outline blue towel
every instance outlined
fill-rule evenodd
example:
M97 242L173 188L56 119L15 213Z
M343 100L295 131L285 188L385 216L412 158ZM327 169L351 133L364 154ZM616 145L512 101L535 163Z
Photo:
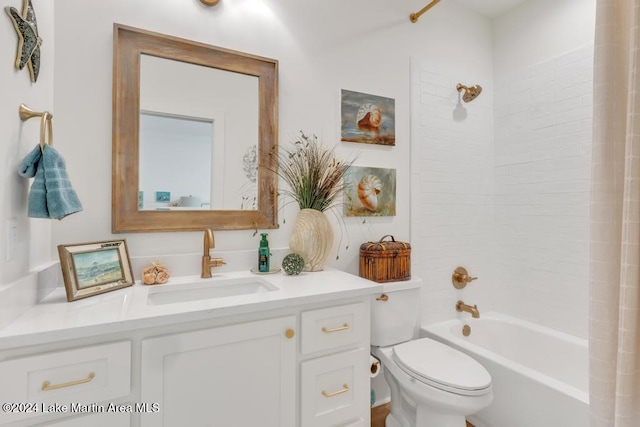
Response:
M42 150L38 144L22 161L18 169L19 175L26 178L35 178L32 184L28 199L28 216L35 218L50 218L46 201L46 189L44 179L45 175L44 168L40 166L42 162Z
M61 219L68 215L78 212L83 209L76 193L73 189L67 174L65 161L54 148L45 143L43 151L39 145L27 155L20 165L18 172L21 176L34 179L31 188L28 201L28 216L35 218L44 218Z

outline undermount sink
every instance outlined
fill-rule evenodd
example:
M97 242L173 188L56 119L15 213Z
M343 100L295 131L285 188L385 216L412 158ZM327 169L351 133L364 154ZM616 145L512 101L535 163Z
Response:
M278 290L278 287L266 281L260 279L248 277L244 278L216 280L179 284L151 289L148 295L147 303L150 305L160 305L194 301L244 295L263 293Z

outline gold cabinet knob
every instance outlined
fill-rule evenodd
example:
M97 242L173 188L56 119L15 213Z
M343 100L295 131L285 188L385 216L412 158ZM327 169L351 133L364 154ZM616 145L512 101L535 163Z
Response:
M457 267L454 271L452 275L452 282L453 286L457 289L461 289L465 287L470 282L477 279L477 277L470 276L467 271L464 267Z
M292 329L287 329L285 333L285 336L290 339L294 337L295 335L295 331Z
M381 301L385 302L388 301L389 297L388 295L384 293L377 297L376 298L377 301Z

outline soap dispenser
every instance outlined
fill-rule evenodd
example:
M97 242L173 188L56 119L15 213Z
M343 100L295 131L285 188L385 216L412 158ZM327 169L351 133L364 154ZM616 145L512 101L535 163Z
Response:
M264 273L268 273L270 270L270 255L269 244L267 239L268 233L261 233L262 238L260 242L258 254L258 271Z

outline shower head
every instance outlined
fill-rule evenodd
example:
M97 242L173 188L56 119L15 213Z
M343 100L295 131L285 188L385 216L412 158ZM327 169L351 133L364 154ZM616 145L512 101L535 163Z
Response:
M469 102L475 99L482 91L482 87L479 85L475 85L471 87L468 87L459 83L458 83L456 87L458 92L464 91L462 98L464 102Z

